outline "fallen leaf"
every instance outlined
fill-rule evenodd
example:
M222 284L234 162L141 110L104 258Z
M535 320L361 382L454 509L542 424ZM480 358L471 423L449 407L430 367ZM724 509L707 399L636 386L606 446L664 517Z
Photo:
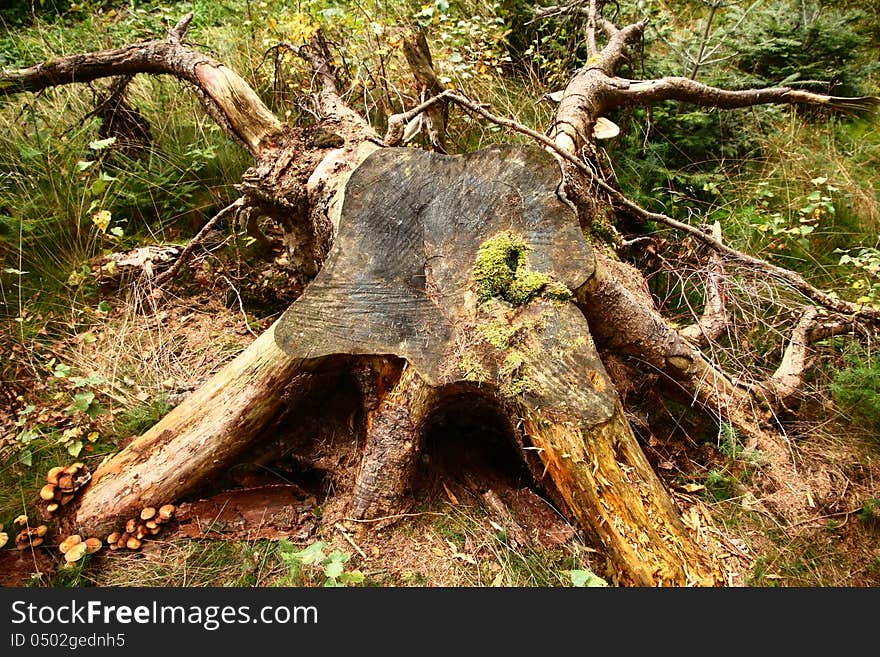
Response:
M688 493L694 493L700 491L705 490L705 486L701 484L691 483L687 483L680 487Z

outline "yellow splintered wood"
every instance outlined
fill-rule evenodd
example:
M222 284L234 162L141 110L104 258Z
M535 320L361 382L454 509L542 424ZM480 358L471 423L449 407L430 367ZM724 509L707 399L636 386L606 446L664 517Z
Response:
M589 426L575 420L570 422L550 417L535 409L521 408L525 430L539 452L547 473L575 516L583 526L592 530L608 551L611 562L624 583L640 586L710 586L720 583L718 568L688 534L668 496L640 449L618 402L615 414L604 424Z

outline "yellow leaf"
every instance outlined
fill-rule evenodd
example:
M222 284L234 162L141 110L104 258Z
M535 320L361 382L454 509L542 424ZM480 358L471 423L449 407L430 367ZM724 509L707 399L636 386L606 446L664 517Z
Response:
M80 438L85 431L80 427L75 427L73 428L64 430L60 439L59 442L62 443Z
M87 435L87 440L90 442L95 442L98 440L99 436L99 432L95 431L91 432Z
M871 303L873 300L871 297L867 296L860 296L856 301L856 303L863 304Z
M106 210L100 210L92 215L92 221L102 233L106 233L110 223L112 216L110 212Z
M689 483L682 486L682 489L687 492L692 493L700 491L705 489L704 485L692 483Z

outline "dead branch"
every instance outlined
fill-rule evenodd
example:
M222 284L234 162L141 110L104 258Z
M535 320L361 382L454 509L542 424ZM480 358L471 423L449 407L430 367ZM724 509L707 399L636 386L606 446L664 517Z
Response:
M815 352L813 346L818 342L832 336L852 333L859 328L854 320L830 321L821 321L819 311L811 306L803 314L793 331L780 363L776 370L767 380L757 383L754 387L755 392L765 396L776 408L789 408L793 399L798 395L803 393L804 377L815 361Z
M217 224L232 215L236 215L245 207L245 200L242 196L221 210L202 227L181 252L172 267L158 276L155 281L156 286L161 286L167 283L173 282L188 259L192 252L205 238Z
M193 15L188 14L171 31L166 41L147 41L120 48L56 58L28 68L0 72L0 97L25 92L38 92L51 87L76 83L87 83L104 77L132 76L137 74L170 75L194 85L207 112L231 137L244 146L256 157L268 147L272 138L282 132L282 124L240 76L217 61L182 45L182 40Z
M431 54L424 30L420 28L409 31L404 35L402 49L409 66L419 89L420 98L427 96L437 97L445 91L446 87L439 79L434 70ZM446 127L448 116L448 103L440 102L427 108L422 118L432 147L437 152L446 153L445 141Z
M720 255L714 252L710 255L707 270L707 279L705 283L705 297L703 313L697 322L680 330L682 336L700 345L707 345L717 340L722 334L726 328L729 320L725 302L725 271ZM720 223L716 221L710 229L713 236L718 242L722 242L722 236Z
M713 108L732 109L764 104L793 104L812 105L845 112L866 112L880 106L880 98L870 96L860 97L839 97L786 87L777 87L741 90L728 90L710 86L685 77L665 77L656 80L634 81L617 78L613 80L614 91L608 93L602 109L606 111L622 106L647 105L666 100L675 100Z

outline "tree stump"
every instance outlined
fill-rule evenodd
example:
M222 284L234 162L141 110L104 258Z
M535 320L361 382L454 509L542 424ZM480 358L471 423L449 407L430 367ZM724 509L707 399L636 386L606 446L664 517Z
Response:
M538 452L545 476L540 483L568 506L573 518L604 545L620 581L644 586L714 584L718 569L688 535L672 503L638 446L571 291L580 287L593 271L593 254L580 229L575 211L561 194L561 168L552 156L537 147L495 146L459 157L408 149L386 148L375 151L352 174L345 189L338 236L323 268L272 329L200 391L98 471L79 511L79 521L94 524L95 516L107 520L152 500L168 501L192 491L208 472L226 464L277 410L278 392L283 378L356 357L370 362L373 407L366 409L366 446L354 489L351 514L364 518L391 513L402 506L430 409L464 384L476 387L524 430L523 441ZM254 388L252 363L270 360L272 385L261 385L251 413L240 417L242 391ZM113 496L110 515L99 510Z

